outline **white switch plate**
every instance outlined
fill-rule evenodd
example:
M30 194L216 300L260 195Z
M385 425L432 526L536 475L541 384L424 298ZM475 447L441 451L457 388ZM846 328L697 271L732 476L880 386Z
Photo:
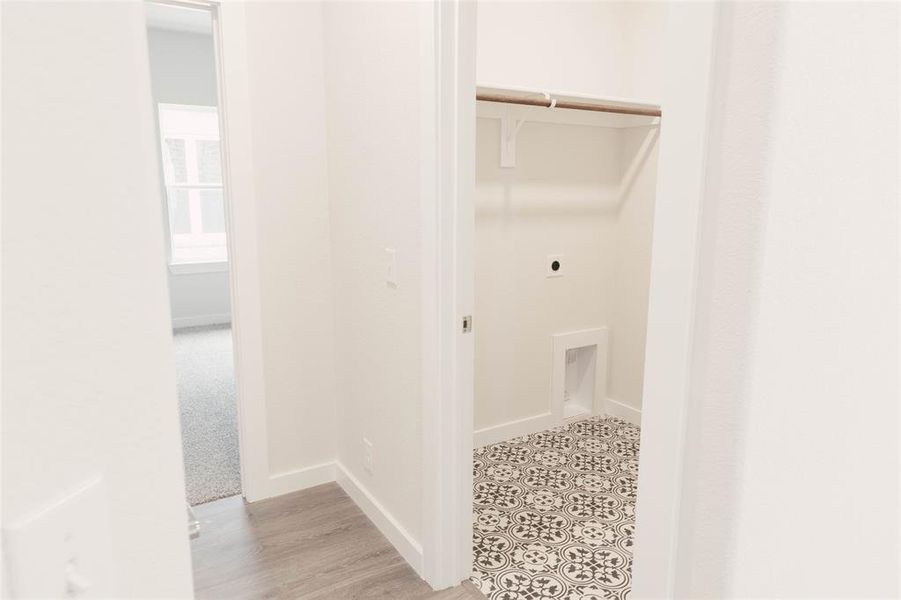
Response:
M107 598L116 597L115 574L105 487L101 476L97 476L42 507L4 527L3 532L11 598Z
M565 258L563 254L556 254L552 255L548 255L546 261L546 277L550 278L553 277L562 277L564 273Z
M388 285L395 288L398 286L397 275L397 271L396 250L393 248L385 248L386 260L386 281Z

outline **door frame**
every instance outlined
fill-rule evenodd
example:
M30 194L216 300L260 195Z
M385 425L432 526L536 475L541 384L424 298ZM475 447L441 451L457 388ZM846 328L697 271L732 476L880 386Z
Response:
M689 409L702 210L707 182L707 143L712 107L714 51L720 9L712 2L671 4L666 41L666 85L662 100L664 119L660 129L657 203L654 226L642 421L642 454L637 511L632 598L666 598L674 595L683 476L684 431ZM424 505L423 576L436 590L452 586L469 577L472 558L472 479L474 335L462 332L462 317L473 314L473 270L475 127L475 3L468 0L435 0L433 10L435 88L423 96L435 105L434 202L424 201L422 217L423 247L422 275L423 287L423 499ZM480 326L477 314L472 328Z
M424 124L423 150L433 166L423 179L430 190L425 190L421 226L422 311L423 495L422 577L435 589L452 588L470 575L472 560L472 458L473 436L473 335L462 333L463 316L473 314L473 231L474 227L475 67L476 3L470 0L432 0L424 30L423 77L433 85L424 91L421 105L433 122Z
M250 126L249 85L246 64L246 40L243 3L222 3L217 0L146 0L144 2L209 12L211 16L215 61L222 169L231 313L231 323L242 495L250 503L270 496L267 431L263 363L263 354L257 237Z
M261 294L251 127L251 118L244 3L209 0L205 2L212 14L220 116L220 133L225 181L226 224L228 228L229 271L232 317L242 490L244 498L251 503L271 496L264 376Z

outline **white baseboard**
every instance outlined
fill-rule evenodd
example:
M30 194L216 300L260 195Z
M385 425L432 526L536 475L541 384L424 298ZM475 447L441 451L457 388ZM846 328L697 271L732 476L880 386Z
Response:
M613 416L618 417L628 422L638 426L641 426L641 410L635 408L611 398L607 398L606 403L606 414Z
M259 500L298 491L326 483L337 482L340 486L419 575L422 576L422 546L410 534L356 478L339 462L334 461L292 471L270 475L265 497Z
M198 315L194 316L173 318L173 329L180 329L190 327L207 326L212 325L227 324L231 322L231 316L228 312L224 314Z
M329 462L292 471L270 475L265 497L268 498L302 490L308 488L335 481L336 477L336 462Z
M336 481L390 542L404 559L411 565L418 575L422 578L422 546L410 534L378 501L340 462L336 462Z
M475 431L473 436L475 448L497 443L559 426L569 421L578 420L592 415L587 414L569 418L555 419L552 412L548 412L481 429ZM641 422L641 411L611 398L606 398L605 413L620 418L630 423L640 426Z
M548 412L524 418L477 430L473 434L474 447L479 447L538 432L560 424L554 420L552 413Z

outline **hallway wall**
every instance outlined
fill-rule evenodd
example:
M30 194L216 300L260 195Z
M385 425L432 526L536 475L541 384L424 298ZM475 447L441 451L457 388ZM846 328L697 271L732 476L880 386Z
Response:
M898 467L899 381L899 152L899 7L898 3L786 4L780 27L781 41L772 75L776 100L772 106L758 284L746 393L741 499L736 512L735 559L729 592L733 596L810 595L854 598L899 595L899 471ZM851 513L855 524L841 534L842 547L868 550L843 556L840 571L827 566L835 557L835 539L822 524ZM860 489L844 480L850 473L855 481L868 481L862 510ZM867 106L861 111L859 90L866 90ZM782 544L772 545L773 536L787 534ZM736 28L749 26L751 19L736 20Z
M711 141L711 175L705 209L693 398L689 408L681 524L678 539L677 596L683 598L801 597L868 598L898 596L898 330L899 6L890 3L784 4L733 4L723 9L715 79L720 110Z
M3 527L8 527L53 502L95 476L103 477L101 522L90 533L102 540L102 516L108 516L111 550L109 557L97 556L97 571L84 574L98 585L112 574L111 598L188 598L192 590L173 358L153 114L151 108L144 15L142 3L66 3L4 2L2 6L3 163L2 268L2 481ZM63 573L32 562L28 565L39 580L53 584ZM62 596L58 588L41 596Z
M407 548L415 554L422 528L421 440L420 347L420 222L423 187L421 176L424 159L420 95L428 74L422 69L420 32L425 4L380 2L326 3L324 10L331 244L336 321L336 367L338 375L338 459L341 465L399 526ZM388 285L386 248L396 249L397 286ZM372 470L364 466L364 438L372 444Z
M292 491L296 486L317 481L328 471L320 466L334 460L336 449L336 421L334 348L335 330L331 264L329 202L326 163L325 99L324 95L322 7L317 2L248 3L245 7L253 164L253 180L256 210L267 422L269 439L269 473L274 492Z

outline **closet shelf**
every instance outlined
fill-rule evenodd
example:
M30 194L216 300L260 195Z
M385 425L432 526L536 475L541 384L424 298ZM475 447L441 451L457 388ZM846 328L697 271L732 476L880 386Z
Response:
M613 128L647 127L660 124L660 106L651 103L621 98L601 98L569 93L558 93L489 85L478 85L476 91L477 117L506 119Z

